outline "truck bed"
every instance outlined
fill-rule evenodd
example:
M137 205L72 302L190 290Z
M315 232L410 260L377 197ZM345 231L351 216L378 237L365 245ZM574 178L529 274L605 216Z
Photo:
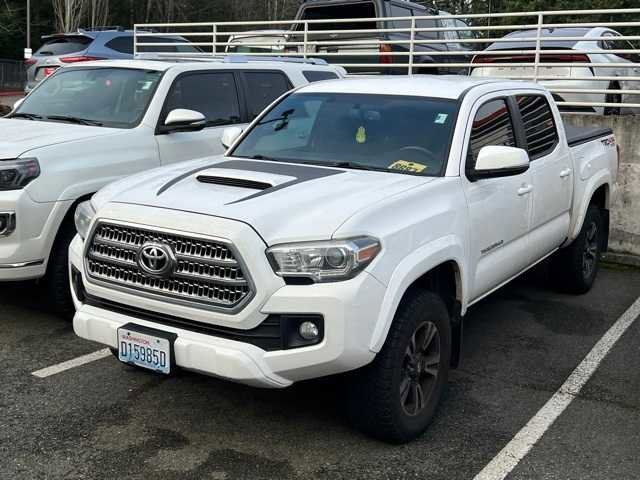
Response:
M600 127L577 127L564 122L564 126L567 138L568 145L571 147L586 143L601 137L605 137L613 134L612 128Z

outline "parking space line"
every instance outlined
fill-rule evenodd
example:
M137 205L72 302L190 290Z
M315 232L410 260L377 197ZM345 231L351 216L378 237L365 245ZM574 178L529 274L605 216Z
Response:
M41 378L45 378L60 373L64 371L96 361L111 355L110 349L105 348L86 355L81 356L61 363L32 372L32 375Z
M599 365L616 343L640 315L640 296L629 308L612 326L597 343L557 391L537 413L491 461L475 476L473 480L503 480L521 461L575 398L597 369Z

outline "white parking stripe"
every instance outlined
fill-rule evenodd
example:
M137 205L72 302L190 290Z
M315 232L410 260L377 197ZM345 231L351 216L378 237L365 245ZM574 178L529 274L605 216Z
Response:
M503 480L529 452L556 420L576 397L597 369L599 365L620 338L640 315L640 298L638 298L624 314L620 317L591 350L583 360L551 398L482 471L475 476L473 480Z
M41 378L45 378L62 372L110 356L112 352L107 348L85 355L81 356L61 363L32 372L32 375Z

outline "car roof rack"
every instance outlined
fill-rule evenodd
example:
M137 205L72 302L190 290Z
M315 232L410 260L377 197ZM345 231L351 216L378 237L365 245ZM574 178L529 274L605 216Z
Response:
M78 32L92 32L111 31L115 31L122 32L126 29L122 26L96 26L94 27L81 27L77 28Z
M261 56L239 55L226 55L222 54L214 56L212 55L199 53L190 55L183 53L175 53L153 52L146 53L140 52L135 57L135 59L142 60L149 60L175 62L206 62L229 63L269 62L280 62L315 65L329 65L324 59L281 56Z
M272 61L303 64L322 65L329 65L324 59L316 58L308 58L288 56L261 56L239 55L227 55L224 60L225 63L244 63L258 61Z

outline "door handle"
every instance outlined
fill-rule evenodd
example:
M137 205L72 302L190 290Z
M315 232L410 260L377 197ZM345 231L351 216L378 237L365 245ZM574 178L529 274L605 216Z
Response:
M523 184L517 191L518 196L523 196L528 194L533 190L533 186L529 184Z
M562 170L559 175L562 179L563 178L570 176L572 172L572 170L571 168L567 168L567 169Z

